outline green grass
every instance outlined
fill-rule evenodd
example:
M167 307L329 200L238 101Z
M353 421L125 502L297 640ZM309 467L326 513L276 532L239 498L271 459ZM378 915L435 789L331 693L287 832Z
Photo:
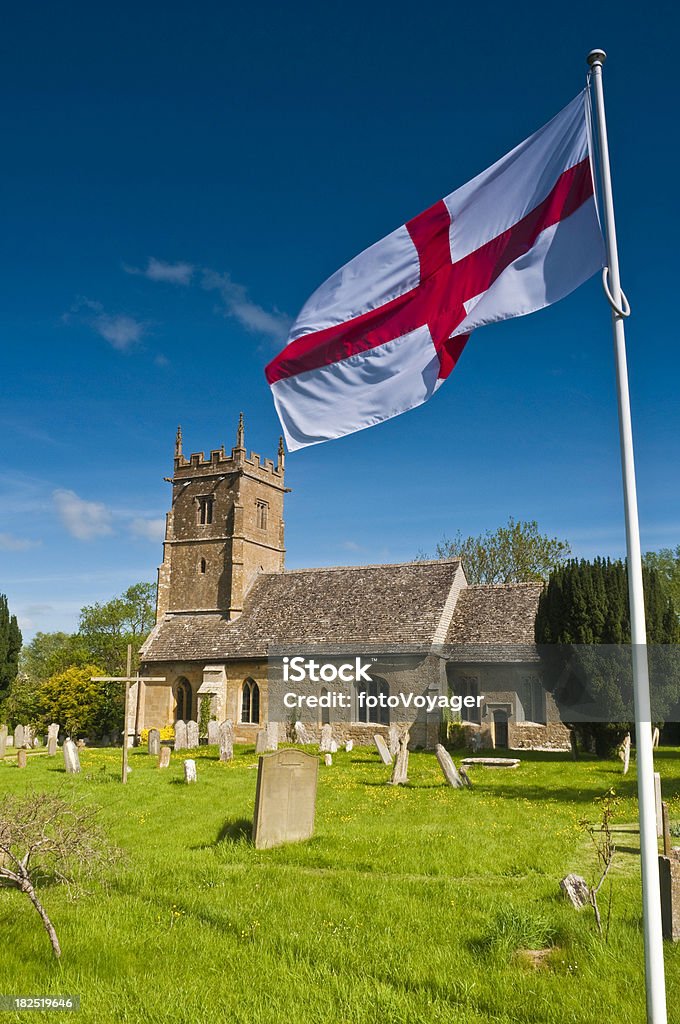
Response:
M360 748L335 755L333 768L320 767L316 833L312 841L259 852L249 842L256 778L254 748L238 749L234 763L219 764L215 748L202 748L197 757L199 780L196 786L183 785L181 756L164 772L142 751L131 752L129 785L119 785L120 751L83 750L81 776L65 776L61 756L30 755L27 769L18 771L13 755L0 762L0 791L59 790L100 806L102 824L127 857L76 903L58 886L43 889L43 898L60 936L64 956L55 962L38 918L26 899L14 891L0 890L0 994L81 995L80 1024L120 1022L287 1024L591 1024L605 1016L622 1024L644 1021L640 891L634 767L624 780L619 762L572 761L566 755L522 754L521 768L509 772L474 769L474 791L453 791L445 786L433 754L411 754L408 788L386 786L389 773L374 752ZM559 897L558 880L571 870L591 877L595 870L593 852L577 821L600 818L594 800L613 785L621 799L617 814L619 851L613 872L613 915L609 946L597 939L590 910L576 913ZM680 750L664 749L656 759L673 819L680 820ZM680 1004L680 949L666 946L669 1006ZM552 946L553 952L537 967L517 951ZM4 1021L31 1021L43 1013L7 1014Z

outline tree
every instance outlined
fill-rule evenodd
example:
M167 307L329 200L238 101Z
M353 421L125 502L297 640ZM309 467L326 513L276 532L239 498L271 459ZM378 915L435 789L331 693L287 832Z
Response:
M50 940L55 958L62 954L56 931L37 893L39 883L66 883L75 895L79 877L92 871L96 865L115 860L119 853L109 845L95 820L96 808L81 809L73 807L56 794L34 793L26 797L6 796L0 804L0 885L14 888L26 895L39 915Z
M81 667L71 667L53 676L41 687L39 707L43 726L55 721L73 738L84 736L98 738L103 734L123 727L124 697L121 683L96 682L91 678L106 674L98 665L88 664Z
M105 666L106 674L122 674L126 666L127 644L132 644L135 654L155 622L155 608L156 586L149 583L137 583L126 590L122 595L102 604L97 603L81 608L78 636L82 639L91 659Z
M69 634L62 632L38 632L32 640L22 648L19 663L19 672L32 683L38 685L44 682L53 675L75 665L81 665L93 660L83 638L76 634Z
M480 535L463 538L459 531L452 540L446 538L436 546L436 558L461 557L468 582L474 584L514 583L546 580L550 572L566 560L570 554L569 542L540 533L537 521L516 521L511 516L506 525Z
M680 615L680 544L675 549L667 548L661 549L657 552L647 552L643 557L643 565L648 569L657 571L664 583L666 591L672 600L676 612Z
M3 593L0 597L0 703L6 699L12 684L17 675L19 654L22 646L22 636L15 615L10 615L7 598Z

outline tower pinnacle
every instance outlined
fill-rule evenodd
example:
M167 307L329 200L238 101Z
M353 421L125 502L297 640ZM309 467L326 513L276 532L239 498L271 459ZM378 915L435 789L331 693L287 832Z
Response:
M176 436L175 449L175 458L182 458L182 432L181 425L178 425Z
M244 417L242 411L239 416L239 421L238 425L237 434L236 448L245 450L244 431Z

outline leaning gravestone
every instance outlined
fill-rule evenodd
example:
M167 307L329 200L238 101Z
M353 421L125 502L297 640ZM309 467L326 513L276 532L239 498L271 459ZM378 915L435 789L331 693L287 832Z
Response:
M254 820L253 840L256 848L265 849L286 843L303 840L312 836L314 830L318 769L319 762L316 756L294 749L289 748L261 756L259 760Z
M307 729L301 721L296 721L294 725L294 730L295 742L302 745L309 744L313 742L308 733Z
M15 727L14 732L14 742L13 744L15 749L23 748L25 744L25 731L24 726L19 724Z
M27 762L27 752L25 748L20 748L17 752L17 768L26 768Z
M78 748L74 742L69 738L64 740L62 749L63 753L66 771L69 774L79 773L81 769Z
M574 908L578 910L582 909L590 903L590 895L589 888L585 879L580 876L573 874L569 874L560 881L560 887L564 895L571 903Z
M625 776L628 772L630 763L631 745L631 737L630 732L628 732L621 744L619 750L619 756L623 763L623 773Z
M3 758L5 756L7 747L8 727L4 724L0 726L0 758Z
M194 759L188 759L184 761L184 773L185 783L195 783L197 780L196 764Z
M449 753L441 744L437 744L435 748L435 755L448 784L453 788L463 788L464 784Z
M392 724L389 728L388 732L387 745L390 753L393 758L396 757L399 750L400 740L400 732L396 725Z
M148 736L148 751L149 755L158 756L160 752L160 732L156 729L150 729Z
M373 738L374 742L382 761L386 765L392 765L392 756L384 739L381 734L375 734Z
M326 753L331 751L331 745L333 741L332 727L328 722L322 726L319 747L319 753Z
M207 737L208 741L208 745L217 745L219 742L219 724L216 719L211 719L208 723Z
M652 744L653 748L657 748L659 744L660 734L659 728L655 727L653 732L652 739Z
M345 746L345 751L349 753L353 750L353 745L354 747L353 741L354 740L350 739L346 741Z
M197 721L190 720L186 722L187 734L187 746L190 750L199 747L199 727Z
M669 941L680 942L680 856L677 850L672 850L670 856L663 855L659 857L659 869L661 900L663 938Z
M663 823L662 804L661 781L660 773L654 772L654 779L655 801L656 816L657 837L663 837Z
M409 759L408 744L410 735L408 730L404 730L399 737L399 745L391 780L390 781L392 785L403 785L408 783L408 757Z
M221 762L227 762L233 759L233 725L231 720L226 720L219 724L218 734L218 738L220 754L219 758Z
M187 724L182 720L175 721L174 732L174 750L179 751L187 749Z
M278 741L279 729L278 722L272 721L267 723L265 727L266 737L266 742L265 751L268 752L278 750Z
M158 767L161 769L169 767L171 756L171 750L169 746L162 746L160 750Z
M256 735L255 752L256 756L262 754L266 751L267 739L267 734L265 729L258 730Z

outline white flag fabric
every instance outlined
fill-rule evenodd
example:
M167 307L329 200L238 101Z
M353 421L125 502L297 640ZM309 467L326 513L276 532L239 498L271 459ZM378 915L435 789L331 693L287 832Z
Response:
M291 330L287 345L265 369L289 450L295 450L369 427L424 403L451 373L472 331L483 325L537 311L567 295L604 266L604 245L595 203L589 129L588 93L586 89L546 125L481 174L350 261L318 288L301 310Z

